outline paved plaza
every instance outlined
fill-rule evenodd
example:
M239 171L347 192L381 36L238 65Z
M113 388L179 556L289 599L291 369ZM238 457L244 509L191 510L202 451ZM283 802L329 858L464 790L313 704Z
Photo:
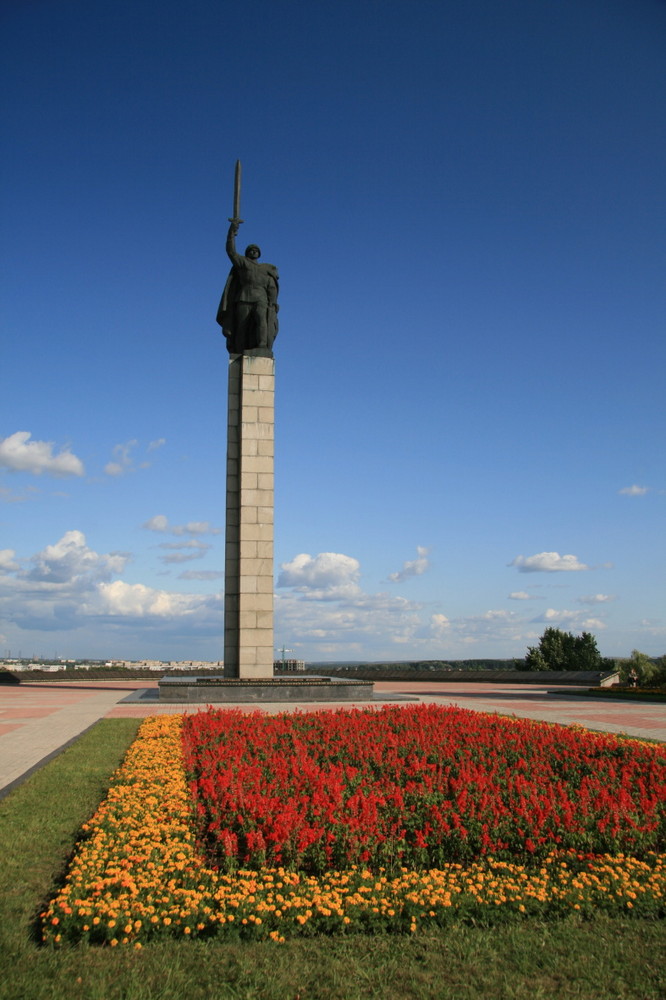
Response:
M160 704L157 700L157 682L129 681L84 682L42 682L0 687L0 797L102 718L122 718L201 711L202 705ZM666 705L600 699L588 696L580 689L564 688L552 691L546 685L434 682L380 682L375 683L375 705L416 702L456 705L470 709L581 727L666 742ZM244 711L278 712L282 711L350 708L349 703L275 704L261 706L249 704L235 706Z

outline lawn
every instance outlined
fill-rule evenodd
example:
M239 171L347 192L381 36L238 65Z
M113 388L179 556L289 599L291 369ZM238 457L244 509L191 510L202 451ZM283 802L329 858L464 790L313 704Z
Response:
M111 775L137 731L136 720L103 721L0 803L0 836L2 851L0 947L7 970L0 986L0 996L27 1000L40 997L125 998L283 998L287 1000L381 998L538 998L565 997L655 1000L666 993L666 975L663 968L664 920L590 914L585 919L576 912L555 921L536 918L488 927L452 923L444 928L421 927L416 934L335 935L291 940L277 946L273 941L150 939L141 950L80 945L40 948L36 918L61 881L78 834L103 797Z

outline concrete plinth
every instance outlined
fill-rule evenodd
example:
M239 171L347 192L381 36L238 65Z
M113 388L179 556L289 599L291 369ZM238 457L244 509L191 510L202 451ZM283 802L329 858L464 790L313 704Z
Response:
M224 672L226 678L255 679L272 678L274 654L273 628L274 454L274 360L270 357L235 355L229 361L225 577Z
M171 677L165 676L158 681L160 702L188 704L244 703L327 702L356 702L373 700L373 681L352 679L334 679L327 677L312 677L302 678L286 677L248 680L243 679L200 677Z

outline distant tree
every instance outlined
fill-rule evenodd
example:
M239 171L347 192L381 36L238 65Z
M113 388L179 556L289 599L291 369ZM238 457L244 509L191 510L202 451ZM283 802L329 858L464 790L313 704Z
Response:
M541 671L545 671L551 669L540 647L528 647L528 652L525 658L524 666L526 670Z
M599 670L603 665L603 660L598 649L595 637L590 632L582 632L581 637L573 637L572 659L577 664L571 669L588 670Z
M580 637L550 626L544 632L537 647L529 647L525 660L525 670L601 670L605 662L598 650L595 637L590 632L583 632Z
M652 683L657 686L666 687L666 655L662 655L654 660L656 668L656 672L652 679Z
M637 650L633 650L630 658L621 661L619 667L620 679L623 684L635 684L640 687L647 686L661 675L660 662L653 660L647 655Z

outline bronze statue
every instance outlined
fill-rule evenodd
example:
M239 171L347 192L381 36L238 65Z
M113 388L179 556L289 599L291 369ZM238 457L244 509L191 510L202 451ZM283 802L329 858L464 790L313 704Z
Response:
M243 221L240 217L240 161L236 162L234 198L234 214L230 221L225 249L233 265L228 277L217 314L217 322L222 327L230 354L248 354L272 357L272 346L278 331L278 271L274 265L257 262L262 252L257 245L249 244L243 256L236 251L235 238Z

